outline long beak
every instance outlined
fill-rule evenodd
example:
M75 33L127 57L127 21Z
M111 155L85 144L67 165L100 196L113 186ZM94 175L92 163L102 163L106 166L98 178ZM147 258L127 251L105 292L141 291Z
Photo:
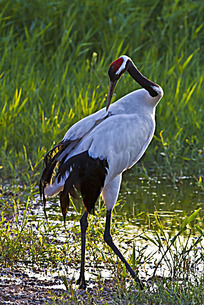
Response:
M106 111L108 111L108 109L110 105L111 101L115 86L116 86L117 80L113 81L110 81L109 89L107 99Z

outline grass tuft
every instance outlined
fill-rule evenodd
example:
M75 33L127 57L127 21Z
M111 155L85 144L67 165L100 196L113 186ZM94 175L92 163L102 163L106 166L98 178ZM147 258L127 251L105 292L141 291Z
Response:
M158 174L167 175L172 178L176 175L192 174L192 168L195 176L199 177L203 163L203 117L201 92L203 85L203 6L200 1L169 2L168 0L146 1L114 1L110 2L75 1L71 4L64 0L56 2L35 0L29 3L24 0L16 1L1 0L0 31L1 42L0 51L0 113L1 173L6 177L10 171L13 178L25 170L25 159L21 156L25 146L29 160L26 170L30 171L41 159L44 152L62 138L67 129L78 120L104 106L108 87L107 69L110 63L120 55L126 53L132 58L142 72L162 86L165 94L157 110L157 128L155 138L146 155L144 163L145 168L151 168ZM135 89L135 82L126 74L117 87L115 94L115 99ZM40 172L42 164L34 169Z

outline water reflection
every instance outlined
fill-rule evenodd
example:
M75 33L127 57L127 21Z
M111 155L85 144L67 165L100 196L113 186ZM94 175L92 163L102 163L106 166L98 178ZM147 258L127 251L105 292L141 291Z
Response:
M134 175L134 170L124 174L118 203L115 208L112 223L113 238L126 257L131 257L132 253L133 245L135 245L137 260L139 263L139 271L143 279L147 278L152 275L154 267L161 257L161 254L155 246L144 239L146 233L152 240L155 236L155 210L160 219L166 232L172 235L179 230L184 218L203 205L204 201L204 191L196 185L194 179L186 177L181 178L174 184L163 178L145 179L139 178ZM68 253L72 256L71 265L66 263L58 264L54 273L48 269L46 271L32 272L33 266L26 266L24 261L17 264L23 269L30 278L41 281L50 280L56 284L49 283L50 287L57 284L60 288L65 287L60 278L65 275L70 279L74 279L78 277L80 263L79 259L81 255L72 250L72 245L77 241L80 246L79 235L79 221L83 208L80 199L76 204L76 209L71 205L67 217L66 229L64 228L61 215L58 197L47 202L48 224L40 226L40 233L38 229L40 223L44 224L43 206L38 194L36 195L32 207L32 214L30 226L37 234L46 233L48 239L55 237L54 242L58 248L69 244ZM102 278L111 278L114 272L110 268L110 264L105 265L101 259L97 261L94 257L103 251L105 246L101 237L105 226L105 209L97 215L97 208L96 215L93 219L94 225L94 235L97 227L101 232L96 247L94 245L95 239L91 246L87 243L87 255L90 259L90 263L86 266L87 278L97 278L99 273ZM164 263L158 271L157 275L169 275L169 268ZM200 212L196 220L196 224L203 228L202 213ZM198 263L197 267L201 269L197 271L198 277L203 271L203 264ZM19 207L22 211L21 215L23 216L25 207L23 203ZM181 244L185 242L185 233L180 238ZM190 243L194 242L195 233L191 238ZM116 260L114 253L111 259ZM49 230L49 223L53 226ZM193 260L197 258L195 254L195 258L188 257Z
M184 218L200 207L202 207L204 203L204 191L195 186L195 181L189 177L180 178L174 185L164 178L144 179L135 177L134 172L129 173L124 173L123 182L121 189L119 198L120 204L116 209L118 215L124 219L125 218L132 224L139 226L147 226L150 220L154 221L155 210L168 230L178 229ZM203 227L202 217L201 213L199 214L200 220L199 226ZM136 215L140 215L139 219Z

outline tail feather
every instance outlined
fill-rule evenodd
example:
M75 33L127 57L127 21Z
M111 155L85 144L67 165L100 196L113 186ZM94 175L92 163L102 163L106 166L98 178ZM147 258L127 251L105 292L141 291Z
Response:
M61 160L64 156L64 153L67 148L70 145L70 141L62 141L55 146L45 155L44 159L45 167L41 176L39 187L40 193L40 197L43 197L44 204L46 203L45 194L45 189L48 185L52 185L51 182L52 178L54 178L54 171L57 165Z
M60 195L61 207L63 207L62 212L66 213L69 205L69 194L72 196L75 192L75 188L82 194L83 201L85 208L89 213L94 212L95 203L99 196L102 189L104 185L105 178L107 173L108 164L106 160L94 159L88 155L88 152L84 152L72 157L67 161L59 167L58 175L57 176L60 180L65 174L68 170L69 174L65 182L63 190Z
M70 147L70 141L62 141L47 153L44 159L46 167L43 171L40 181L40 195L43 197L44 207L46 203L46 196L52 196L60 192L60 198L61 208L64 219L67 213L69 205L69 198L70 194L73 198L77 198L76 190L81 193L85 208L89 213L94 212L95 203L97 200L104 185L105 178L107 173L108 165L107 160L95 159L89 156L87 151L74 156L67 160L70 149L73 150L73 145L77 144L72 142ZM55 178L54 185L51 181ZM54 171L58 166L58 172Z
M49 151L47 153L44 158L44 160L46 167L50 165L52 164L50 163L53 163L62 152L65 148L63 144L63 141L62 141L56 145Z
M54 172L55 168L59 165L57 164L63 164L71 151L74 149L80 140L81 139L77 139L75 140L63 140L56 145L45 155L44 159L45 167L42 174L40 181L40 191L41 195L43 195L43 191L47 184L50 184L52 179L56 176Z

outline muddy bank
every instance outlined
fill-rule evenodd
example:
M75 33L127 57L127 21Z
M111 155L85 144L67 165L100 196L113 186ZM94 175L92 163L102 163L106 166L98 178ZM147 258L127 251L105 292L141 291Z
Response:
M30 277L25 273L21 270L10 268L3 268L0 272L0 305L7 304L13 304L20 305L27 304L31 305L50 304L77 304L88 304L92 298L93 304L109 304L115 304L110 294L114 291L114 281L105 280L101 285L97 283L97 287L94 287L94 281L91 283L93 287L86 290L86 291L77 289L73 290L71 287L72 283L68 281L68 285L70 285L70 289L66 290L65 286L63 285L63 281L56 277L54 280L38 280L34 277ZM64 287L65 288L55 288L58 287Z

